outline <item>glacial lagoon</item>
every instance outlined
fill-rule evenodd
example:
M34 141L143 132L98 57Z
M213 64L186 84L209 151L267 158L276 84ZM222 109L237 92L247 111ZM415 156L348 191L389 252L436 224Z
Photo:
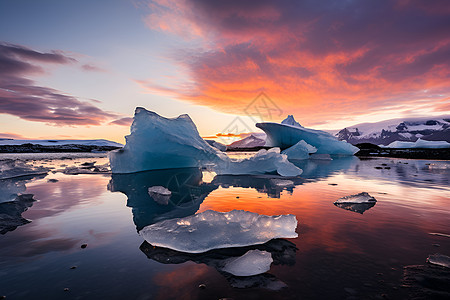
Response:
M2 195L32 194L35 201L13 206L6 202L0 203L0 216L13 215L24 220L19 226L2 226L0 238L0 295L10 299L339 299L408 299L412 297L447 297L449 293L449 270L426 263L428 256L437 253L450 256L450 162L383 158L369 159L349 157L331 160L308 160L295 162L304 172L299 178L288 178L272 175L257 175L217 176L209 171L191 168L141 172L133 174L88 174L70 175L57 172L0 181ZM144 227L166 219L180 218L210 210L225 212L236 209L269 215L294 214L298 221L297 238L272 240L262 245L214 250L204 253L186 253L149 245L137 232ZM243 255L252 249L271 254L272 260L268 272L252 276L235 276L224 271L223 262ZM95 161L98 166L107 163L107 158L100 154L95 157L41 157L32 163L59 169L63 166ZM338 198L365 192L376 199L376 203L354 204L333 204ZM166 205L157 202L147 193L150 186L163 186L173 192Z

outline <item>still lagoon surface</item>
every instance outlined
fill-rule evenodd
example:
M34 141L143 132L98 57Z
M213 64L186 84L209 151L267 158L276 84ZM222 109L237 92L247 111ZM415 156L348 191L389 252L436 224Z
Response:
M14 228L4 229L0 236L0 295L10 299L329 299L375 299L446 298L449 294L449 274L447 268L430 266L426 261L430 254L450 254L450 224L450 162L383 158L377 159L362 159L351 157L329 161L311 160L296 163L305 171L299 178L286 180L276 176L217 176L213 173L196 169L180 169L142 172L124 175L98 174L67 175L59 172L11 180L0 180L0 191L4 194L33 194L36 200L23 209L22 217L32 222ZM216 250L203 254L189 254L151 246L137 232L144 227L165 219L183 217L208 210L223 211L244 210L267 215L294 214L298 221L298 238L275 240L260 246ZM249 277L232 276L215 268L218 261L242 255L250 249L259 249L271 252L273 263L267 273ZM107 163L107 158L99 157L66 159L41 157L35 164L58 168L62 165L86 162ZM376 205L335 206L334 202L341 197L366 192L377 199ZM147 189L152 186L164 186L173 192L168 205L157 204L149 195ZM10 210L1 202L0 213Z

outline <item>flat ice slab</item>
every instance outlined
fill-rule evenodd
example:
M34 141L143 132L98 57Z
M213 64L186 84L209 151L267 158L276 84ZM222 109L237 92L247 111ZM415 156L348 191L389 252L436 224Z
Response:
M273 260L270 252L254 249L256 250L250 250L243 255L239 257L233 258L228 259L224 261L224 265L221 270L236 276L252 276L267 272L269 270Z
M279 238L294 238L298 236L295 230L297 226L297 221L295 215L290 215L268 216L241 210L235 210L228 212L218 212L209 210L202 213L183 218L165 220L145 227L140 231L140 235L151 245L168 248L179 251L191 253L200 253L215 249L221 248L240 247L264 243L272 239Z
M334 202L335 204L344 203L372 203L376 202L376 199L368 194L367 192L363 192L358 194L346 196L341 198Z

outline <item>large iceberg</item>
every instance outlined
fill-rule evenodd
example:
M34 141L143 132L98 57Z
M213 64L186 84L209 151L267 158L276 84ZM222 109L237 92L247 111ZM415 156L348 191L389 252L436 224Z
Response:
M356 147L346 142L337 140L335 137L328 133L323 131L311 129L303 127L298 123L295 120L291 114L287 119L283 120L281 124L270 122L257 123L256 126L264 131L267 135L266 146L273 147L278 147L285 149L297 144L299 141L303 140L308 144L314 146L317 150L316 154L345 155L353 155L360 150Z
M209 163L213 163L219 160L220 151L210 145L204 140L200 136L195 125L189 116L185 114L175 118L166 118L138 106L135 111L134 120L131 126L130 135L126 136L126 145L121 149L109 153L109 157L112 173L130 173L148 170L167 169L189 167L199 167Z
M210 210L204 212L183 218L165 220L161 222L147 226L140 231L140 235L151 245L168 248L179 251L193 253L200 253L219 248L240 247L258 244L262 244L272 239L279 238L294 238L298 236L295 230L297 226L297 221L295 215L290 215L268 216L241 210L235 210L228 212L218 212Z
M301 174L302 170L287 160L289 158L284 154L280 154L280 148L273 148L268 150L262 149L258 151L255 155L249 158L239 159L224 159L218 162L215 172L220 175L231 175L254 174L262 174L276 172L280 175L293 177Z

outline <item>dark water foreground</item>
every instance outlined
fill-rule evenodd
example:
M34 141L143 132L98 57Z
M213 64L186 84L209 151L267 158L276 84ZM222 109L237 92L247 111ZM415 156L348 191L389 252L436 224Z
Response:
M220 176L194 169L185 169L145 172L129 175L66 175L58 173L32 178L0 181L1 194L32 194L12 203L0 203L0 216L9 222L2 225L0 239L0 294L12 299L328 299L449 299L449 270L425 263L429 254L439 253L450 256L450 228L450 163L442 161L346 158L329 161L297 162L304 172L301 178L283 181L273 176ZM223 211L241 209L268 215L295 214L299 223L297 229L299 238L274 240L268 243L251 247L215 250L201 254L189 254L151 246L136 233L145 226L165 219L186 216L208 209ZM223 260L241 255L251 249L270 251L274 262L267 273L250 277L236 277L219 270ZM338 198L365 191L377 199L376 205L333 205ZM157 204L147 193L147 187L157 185L165 186L173 192L168 205Z

